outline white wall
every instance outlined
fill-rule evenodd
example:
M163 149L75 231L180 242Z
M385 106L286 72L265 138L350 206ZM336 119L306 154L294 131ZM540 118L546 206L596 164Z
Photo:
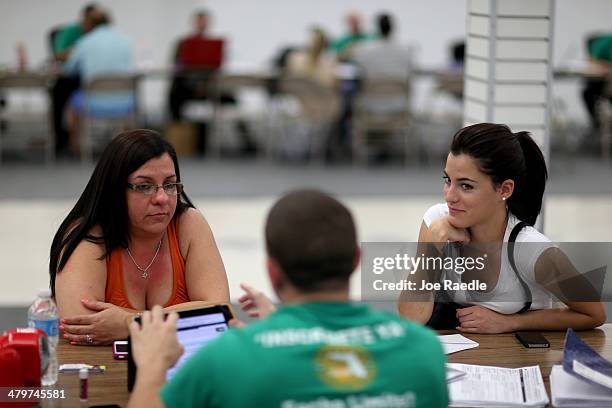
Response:
M230 63L264 64L283 44L299 44L305 41L307 28L314 24L323 26L332 37L344 33L344 15L351 9L362 13L369 29L373 30L372 18L378 11L387 10L397 16L397 37L403 42L412 42L420 45L422 59L428 64L441 64L445 62L447 43L451 40L463 37L465 29L465 0L432 0L427 2L414 0L381 0L377 1L321 0L302 1L290 0L218 0L206 1L184 0L134 0L128 1L102 0L98 3L110 9L117 27L131 38L138 49L152 47L155 63L162 64L168 60L171 44L189 28L189 18L192 10L203 7L211 11L214 17L212 31L228 38L231 42ZM1 34L0 39L0 63L13 65L16 60L15 46L18 41L23 41L26 46L31 63L40 63L46 56L46 34L52 26L76 19L80 10L88 1L80 0L44 1L40 0L2 0L0 19Z
M305 41L307 28L314 24L322 25L332 37L344 32L343 17L349 9L361 12L365 18L369 29L373 29L371 22L373 16L380 11L387 10L395 15L399 42L417 44L419 62L426 66L444 65L447 61L447 45L465 34L466 8L465 0L302 0L211 0L207 1L185 0L101 0L97 3L111 9L117 27L132 39L137 50L137 57L150 59L154 65L167 65L174 40L187 31L191 11L203 6L214 14L213 32L225 36L231 43L228 63L237 66L258 66L267 62L283 44L298 44ZM15 46L20 41L25 44L30 65L35 66L41 64L47 55L46 34L52 26L76 19L81 7L88 2L84 0L0 0L0 66L16 66ZM611 30L612 0L557 0L555 14L554 59L555 67L584 57L583 44L586 33L595 30ZM577 83L571 86L563 85L559 87L560 95L564 98L573 117L585 118L578 95L579 87Z

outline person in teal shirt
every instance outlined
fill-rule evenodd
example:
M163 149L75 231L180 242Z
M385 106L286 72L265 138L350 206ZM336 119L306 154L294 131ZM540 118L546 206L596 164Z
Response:
M359 260L360 252L353 218L347 208L329 195L314 190L302 190L289 193L280 199L269 212L265 229L268 273L271 284L284 306L258 322L242 328L232 329L195 353L164 386L166 371L176 362L182 351L176 337L176 313L164 321L160 306L144 314L142 326L134 322L130 327L133 355L138 371L135 387L129 402L129 407L280 407L284 408L315 407L447 407L448 397L445 375L445 355L434 333L426 328L393 315L349 302L349 279ZM266 306L258 296L247 296L250 306Z
M53 49L56 59L60 61L65 61L69 56L72 49L83 35L84 35L92 29L94 25L94 21L99 15L101 11L97 5L92 3L84 7L81 14L81 21L67 24L60 29L53 41Z
M71 96L80 86L80 80L78 75L60 73L53 83L51 90L53 132L55 137L55 145L56 154L61 156L67 154L69 150L69 130L67 126L64 122L65 108ZM73 49L82 36L91 30L102 12L98 5L94 3L90 3L83 8L81 12L81 21L76 22L62 26L52 38L52 42L53 56L58 62L63 64L69 57Z
M375 39L377 36L366 33L362 30L362 23L361 16L355 12L351 12L346 17L346 23L349 30L347 34L338 38L331 44L330 48L337 54L339 59L343 61L351 59L352 55L351 55L353 46L362 41Z
M133 74L133 47L131 41L124 35L115 29L108 14L102 12L94 22L92 30L80 39L73 49L69 58L64 65L65 74L78 75L82 86L71 95L67 112L67 120L70 130L70 147L75 155L80 154L82 118L86 111L89 118L117 118L126 117L134 112L136 105L136 94L131 90L94 91L86 94L84 90L86 84L100 76L127 75Z
M612 97L606 94L610 73L612 70L612 33L599 33L590 37L587 41L587 50L590 64L589 71L591 75L587 75L585 79L585 86L582 92L583 100L591 121L592 129L599 130L602 121L598 112L597 106L601 100L607 97L612 103Z

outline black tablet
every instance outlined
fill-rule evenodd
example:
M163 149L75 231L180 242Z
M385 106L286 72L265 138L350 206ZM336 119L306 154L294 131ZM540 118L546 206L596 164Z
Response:
M233 317L232 311L228 305L217 305L203 308L182 311L178 311L179 317L177 324L177 334L178 340L184 348L184 352L174 367L168 370L166 378L168 381L180 366L198 349L212 340L228 329L228 323ZM128 390L131 391L134 385L136 376L136 368L132 354L130 337L128 339ZM135 320L140 322L139 316Z

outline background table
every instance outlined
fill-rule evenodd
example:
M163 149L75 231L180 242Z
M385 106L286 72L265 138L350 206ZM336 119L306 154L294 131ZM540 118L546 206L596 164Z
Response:
M512 368L535 365L540 366L546 387L550 398L549 376L553 365L562 363L565 332L542 332L550 343L550 349L526 349L518 342L513 333L496 335L465 335L469 338L479 343L479 347L449 355L448 362L497 366ZM107 365L107 371L103 374L89 374L89 398L86 405L116 404L125 406L129 397L127 390L127 362L114 360L111 347L96 347L72 346L61 340L58 349L58 357L60 364L69 363L85 363L95 365ZM596 351L606 358L612 361L612 324L606 324L598 329L576 332L580 337ZM48 401L42 406L51 407L83 407L79 400L79 381L78 374L60 374L57 389L65 389L67 398L63 400ZM454 331L445 331L444 334L457 333Z

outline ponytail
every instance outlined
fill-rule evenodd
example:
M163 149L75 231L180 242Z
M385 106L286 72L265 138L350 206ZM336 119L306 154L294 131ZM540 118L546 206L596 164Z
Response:
M521 177L520 183L515 183L515 189L512 195L508 200L508 206L511 212L519 219L533 226L541 210L543 196L548 175L545 160L541 151L528 132L515 132L523 154L525 166L525 170Z

